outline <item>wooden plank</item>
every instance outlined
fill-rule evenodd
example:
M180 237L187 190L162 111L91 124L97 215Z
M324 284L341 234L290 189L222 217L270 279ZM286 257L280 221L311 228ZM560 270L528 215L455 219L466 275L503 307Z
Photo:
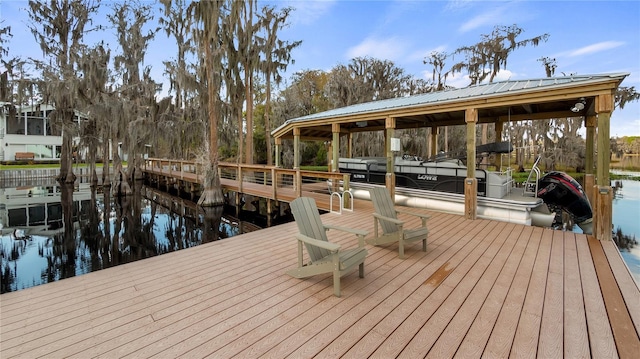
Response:
M640 289L637 282L633 278L621 255L614 241L602 241L601 245L606 255L612 271L615 277L628 309L637 332L640 333L640 300L636 300L640 295Z
M428 311L435 311L435 308L431 308L424 302L438 290L443 294L437 294L443 297L452 290L452 286L463 278L465 273L469 270L473 261L465 261L478 247L485 248L489 245L490 240L485 241L492 228L485 222L481 222L471 228L467 234L463 230L450 237L450 241L455 241L453 245L439 256L438 262L434 262L434 268L423 277L424 281L404 298L400 298L400 303L387 315L379 319L374 327L366 326L369 330L356 344L352 346L346 354L347 357L361 357L372 356L375 350L382 346L389 350L391 345L395 346L394 352L399 352L404 348L404 344L399 340L393 343L382 343L399 329L412 336L422 325L419 321L414 323L409 317L417 318L426 321L420 314L428 314ZM435 271L443 271L447 274L439 276L440 280L432 281ZM401 338L406 338L404 334L395 334ZM417 310L423 310L425 313L416 313ZM444 284L445 280L451 283Z
M621 293L601 244L601 241L596 240L593 236L588 236L588 240L589 246L600 285L616 345L620 358L637 358L637 354L640 353L640 337L636 331Z
M448 297L415 335L400 354L400 358L414 358L418 356L423 356L430 352L439 336L432 333L439 333L451 335L455 335L457 330L465 326L470 325L470 321L466 321L471 314L475 315L481 304L483 296L491 287L504 262L503 261L511 251L514 242L506 244L514 228L514 224L505 224L501 229L496 238L482 254L474 264L472 268L459 285L458 284ZM463 323L459 323L453 318L462 318ZM482 287L477 291L475 290L482 282ZM483 277L489 285L484 285ZM445 330L452 324L451 330ZM479 299L474 295L478 293ZM435 356L440 355L436 351Z
M585 310L578 258L576 243L576 237L575 232L563 231L564 255L564 276L563 280L564 284L564 352L563 356L567 358L589 357L590 352Z
M553 234L551 253L548 274L545 291L543 311L541 321L540 335L537 355L544 357L562 357L564 349L563 335L564 323L563 319L564 299L563 291L564 283L564 258L563 253L564 249L563 232L555 230Z
M542 234L541 243L536 258L524 303L511 349L510 356L521 357L536 357L538 349L538 343L540 332L540 326L545 298L546 294L545 289L547 281L553 236L553 231L545 229Z
M432 357L452 357L456 355L464 357L469 357L460 346L463 340L478 347L484 347L502 306L505 297L527 244L530 233L514 228L508 235L508 237L492 261L490 265L456 314L450 321L447 327L435 342L428 354ZM470 330L475 325L473 334Z
M476 281L482 274L492 257L491 253L495 252L499 246L500 241L506 238L498 236L505 228L505 223L500 223L482 232L480 236L476 237L476 245L471 248L458 264L454 264L454 270L425 298L420 298L422 302L398 327L395 331L379 344L373 356L389 357L401 354L410 355L414 352L422 352L423 348L414 341L428 338L433 334L429 330L436 330L440 326L445 325L446 317L453 315ZM415 347L406 350L410 341ZM422 334L418 338L417 334L420 330Z
M530 282L534 265L539 248L543 232L542 228L537 227L532 229L532 233L523 257L521 261L497 320L491 333L483 352L487 357L504 358L508 357L512 346L521 313L523 308L528 286ZM461 356L466 353L476 353L484 349L478 344L474 343L468 343L466 339L456 356Z
M617 351L605 306L603 297L595 270L586 236L580 236L576 244L580 269L580 273L582 288L582 294L584 302L591 354L592 358L618 358Z

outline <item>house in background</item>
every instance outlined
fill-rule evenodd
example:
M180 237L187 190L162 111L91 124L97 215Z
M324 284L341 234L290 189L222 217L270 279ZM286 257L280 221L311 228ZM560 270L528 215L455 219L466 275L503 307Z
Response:
M51 105L43 104L31 106L16 106L15 111L11 111L12 103L0 102L0 162L30 159L34 161L44 161L59 160L62 142L61 131L47 118L55 108ZM81 118L85 117L76 112L75 119L79 125Z

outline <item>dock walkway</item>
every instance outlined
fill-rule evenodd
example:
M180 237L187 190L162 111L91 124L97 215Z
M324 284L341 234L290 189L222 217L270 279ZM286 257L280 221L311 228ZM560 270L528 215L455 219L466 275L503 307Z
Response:
M585 235L487 220L469 221L458 215L424 211L431 214L428 252L422 252L419 245L407 247L405 260L398 259L397 246L368 247L364 279L358 278L357 271L342 278L342 298L334 297L331 274L296 280L284 272L296 265L295 223L290 223L0 296L0 358L118 358L122 357L197 358L201 357L280 358L343 357L347 358L488 357L550 357L637 358L640 348L640 292L613 242L601 242ZM323 214L323 222L373 231L372 203L358 200L354 213ZM356 245L355 237L330 230L328 238L345 246Z

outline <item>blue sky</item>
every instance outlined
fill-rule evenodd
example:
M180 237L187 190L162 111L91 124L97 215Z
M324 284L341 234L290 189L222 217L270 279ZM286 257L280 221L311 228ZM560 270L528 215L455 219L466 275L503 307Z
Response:
M431 70L422 60L433 50L451 52L461 46L472 45L480 41L481 34L490 34L496 25L517 25L524 30L519 39L529 38L549 33L549 40L537 46L518 49L510 55L506 69L496 80L538 78L546 76L540 59L544 56L557 59L557 77L565 73L587 74L621 72L631 73L621 85L634 86L640 92L640 1L481 1L461 0L439 1L413 0L309 0L273 0L266 2L259 1L259 6L269 3L278 7L291 6L296 10L290 14L289 26L282 32L282 37L291 41L302 40L302 45L291 54L296 63L288 67L289 75L301 70L312 69L329 70L338 64L347 64L353 57L366 56L392 61L414 77L429 78ZM27 16L21 8L26 7L26 1L5 1L0 4L0 18L4 19L3 26L11 25L14 36L9 44L10 56L39 56L38 47L26 27ZM634 103L621 110L617 108L612 117L611 136L640 135L640 103ZM163 82L161 61L173 55L175 45L160 32L150 48L147 63L154 67L154 79ZM447 84L458 87L468 86L468 80L462 76L448 80Z

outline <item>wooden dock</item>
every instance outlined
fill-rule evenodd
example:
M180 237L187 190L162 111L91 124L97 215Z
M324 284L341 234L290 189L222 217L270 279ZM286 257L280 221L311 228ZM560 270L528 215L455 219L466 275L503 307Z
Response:
M347 358L486 357L551 357L636 358L640 350L640 292L613 242L599 242L585 235L485 220L469 221L458 215L431 212L428 252L420 252L420 244L407 248L405 261L398 258L396 245L368 248L364 279L358 278L357 271L342 278L342 298L334 297L331 274L302 279L290 278L284 271L296 266L296 223L290 223L191 248L0 296L0 358L118 358L123 357L194 358L205 357L278 358L343 357ZM323 214L323 222L373 231L371 202L357 201L354 213ZM330 230L329 239L347 246L355 245L355 238Z
M319 209L327 211L340 211L340 199L336 196L330 196L330 192L341 193L337 187L340 181L348 188L348 175L335 172L306 171L297 169L288 169L271 166L219 162L218 166L219 176L223 190L235 192L288 203L297 198L303 196L314 198ZM193 161L158 159L148 159L142 170L149 182L164 190L174 189L180 192L200 192L204 178L203 171L200 165ZM330 182L334 184L335 188L330 188Z

